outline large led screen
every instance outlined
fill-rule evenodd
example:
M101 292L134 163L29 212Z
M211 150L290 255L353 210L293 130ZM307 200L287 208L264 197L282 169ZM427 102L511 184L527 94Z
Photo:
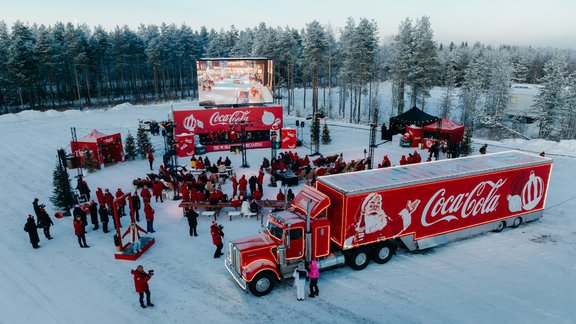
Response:
M207 106L236 105L246 105L273 102L272 89L272 60L264 58L216 58L212 59L202 59L197 61L199 96L200 105Z

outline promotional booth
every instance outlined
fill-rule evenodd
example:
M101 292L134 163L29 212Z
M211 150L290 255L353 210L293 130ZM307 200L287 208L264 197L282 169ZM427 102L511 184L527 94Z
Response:
M420 127L422 127L438 120L438 117L430 115L424 112L420 109L416 107L412 107L411 109L397 116L390 118L389 123L389 130L392 135L401 133L403 134L407 126L414 125Z
M423 132L422 128L414 125L409 125L411 126L406 127L406 131L402 138L400 142L400 146L405 147L418 147L421 142L422 138L422 134Z
M270 130L274 128L281 129L283 124L282 106L259 106L255 107L219 108L184 110L176 110L172 112L175 125L175 134L180 146L179 134L192 133L199 136L200 144L204 146L207 152L220 151L227 151L242 145L243 139L242 134L245 133L245 148L264 148L271 147Z
M423 127L424 137L428 139L434 139L441 140L445 141L450 144L455 144L463 140L464 134L464 126L457 123L445 117L444 116L441 120L427 125Z
M94 129L87 135L77 141L72 141L71 143L72 155L78 158L83 164L84 154L86 150L90 150L94 159L98 161L99 165L110 163L120 162L124 160L124 154L122 141L120 133L108 135Z

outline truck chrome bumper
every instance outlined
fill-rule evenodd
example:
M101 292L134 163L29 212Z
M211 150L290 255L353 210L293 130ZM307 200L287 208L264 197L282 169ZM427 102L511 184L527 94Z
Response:
M235 269L233 268L231 263L227 257L224 261L225 267L226 268L228 272L236 282L242 289L246 291L247 287L247 283Z

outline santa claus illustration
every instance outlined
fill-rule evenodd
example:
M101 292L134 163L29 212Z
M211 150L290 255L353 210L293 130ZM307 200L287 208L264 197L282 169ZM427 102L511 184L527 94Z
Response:
M389 217L382 208L382 198L381 194L375 193L371 193L363 199L359 213L358 221L353 225L353 229L349 228L347 232L350 236L345 241L345 246L351 246L356 243L360 243L366 240L372 234L380 236L391 237L398 235L405 231L411 225L411 215L418 207L420 200L408 201L406 207L399 212L398 216Z

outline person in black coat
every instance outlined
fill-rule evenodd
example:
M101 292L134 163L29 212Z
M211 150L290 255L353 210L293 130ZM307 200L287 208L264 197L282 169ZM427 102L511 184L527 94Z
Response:
M45 236L48 240L52 239L51 235L50 234L50 226L55 224L53 222L44 208L42 208L41 207L39 216L38 227L44 228L43 229L43 231Z
M97 230L99 229L98 216L98 204L96 203L92 200L90 203L89 210L90 212L91 222L94 227L93 226L93 230Z
M100 217L100 221L102 222L103 233L108 233L108 226L109 218L108 211L105 205L100 205L98 212Z
M24 227L24 231L28 232L29 238L32 245L34 249L36 249L40 247L38 244L40 240L38 235L37 228L33 215L29 215L26 223Z
M138 197L138 192L136 191L134 191L134 193L131 197L132 203L132 207L134 211L135 220L138 222L140 221L139 212L139 211L141 207L141 200L139 195Z
M185 218L186 217L187 217L189 226L189 232L190 236L198 236L197 233L197 223L198 225L197 219L199 215L198 214L193 208L186 208Z
M253 194L256 189L257 185L257 178L255 176L251 176L248 181L249 183L249 187L251 195Z

